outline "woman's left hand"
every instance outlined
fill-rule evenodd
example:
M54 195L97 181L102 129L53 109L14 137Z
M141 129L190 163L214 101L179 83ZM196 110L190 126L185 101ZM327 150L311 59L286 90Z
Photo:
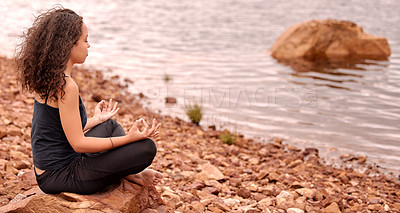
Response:
M95 108L94 114L93 117L96 122L97 123L99 124L106 121L116 114L118 112L119 108L117 108L118 102L115 102L114 106L112 106L112 99L110 99L107 105L107 102L103 100L99 102Z

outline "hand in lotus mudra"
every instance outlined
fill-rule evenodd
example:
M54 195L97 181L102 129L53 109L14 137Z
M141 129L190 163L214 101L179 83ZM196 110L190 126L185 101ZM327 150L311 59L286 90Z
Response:
M98 103L95 108L94 114L93 116L99 124L106 121L116 114L118 112L119 108L117 108L118 102L115 102L114 106L112 106L112 99L110 99L107 105L107 102L103 100Z
M156 120L154 117L151 127L148 125L146 121L142 118L141 118L137 120L136 120L129 131L128 134L132 141L142 140L148 138L155 137L159 135L158 129L159 129L161 125L160 122L158 125ZM144 125L143 129L141 130L139 129L139 125L140 123Z

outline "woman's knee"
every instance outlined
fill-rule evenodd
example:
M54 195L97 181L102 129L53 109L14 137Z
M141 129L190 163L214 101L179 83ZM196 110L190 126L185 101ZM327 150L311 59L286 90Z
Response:
M148 138L146 139L134 142L131 143L126 145L125 147L121 147L124 151L120 154L126 157L125 161L128 162L134 162L143 166L145 167L141 169L143 169L151 165L156 155L157 149L155 144L153 140L152 140Z
M151 139L147 138L142 140L130 143L118 148L124 150L123 153L128 153L123 155L129 156L143 158L150 158L148 157L154 158L156 154L157 150L155 142Z
M145 142L148 146L148 150L149 154L153 156L154 158L157 152L157 148L155 143L152 139L148 138L144 140L146 141Z
M104 125L105 126L110 130L112 131L113 130L119 126L120 126L120 124L114 120L112 119L108 119L108 120L100 124L100 125Z
M112 119L108 119L108 120L95 126L86 133L85 132L85 136L96 137L110 137L121 136L125 135L125 133L119 123Z
M114 125L118 124L115 120L111 119L109 119L105 121L95 126L95 127L99 127L101 126L110 128L111 127L116 126Z

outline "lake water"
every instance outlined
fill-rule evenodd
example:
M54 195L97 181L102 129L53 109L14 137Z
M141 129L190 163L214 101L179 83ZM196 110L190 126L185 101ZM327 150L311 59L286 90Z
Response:
M367 155L370 163L377 163L390 171L400 171L400 37L400 3L396 0L288 0L284 1L276 0L170 0L166 1L128 0L46 1L2 0L0 4L0 55L10 56L22 30L30 26L38 10L42 10L58 3L81 14L88 26L90 47L86 67L109 71L134 81L134 85L130 88L132 92L143 92L148 98L146 106L157 111L185 119L184 104L202 103L205 115L201 124L205 127L212 125L238 132L261 141L273 137L282 137L289 143L302 147L318 147L323 157L334 157L345 153ZM388 61L367 61L357 64L327 64L312 67L308 70L300 72L275 61L267 52L281 33L294 24L312 19L323 19L327 18L342 19L352 21L363 27L367 33L388 38L392 53ZM165 105L165 96L177 97L178 104ZM173 80L165 84L163 79L167 73Z

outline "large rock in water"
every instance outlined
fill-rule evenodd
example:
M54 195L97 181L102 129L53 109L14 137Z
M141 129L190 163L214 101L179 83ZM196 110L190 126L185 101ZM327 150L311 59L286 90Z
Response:
M390 56L391 52L387 39L383 37L372 36L364 32L362 28L351 22L347 21L335 20L329 19L327 20L313 20L297 24L291 27L282 34L270 49L272 57L279 60L304 59L311 61L321 59L370 59L385 60Z
M105 192L102 192L91 195L80 195L72 193L63 193L55 195L45 194L37 187L35 187L25 192L24 195L20 194L15 197L10 203L0 208L0 212L98 212L116 213L157 212L173 212L171 208L166 206L159 194L154 187L143 187L123 179L122 178L121 184L109 187Z

